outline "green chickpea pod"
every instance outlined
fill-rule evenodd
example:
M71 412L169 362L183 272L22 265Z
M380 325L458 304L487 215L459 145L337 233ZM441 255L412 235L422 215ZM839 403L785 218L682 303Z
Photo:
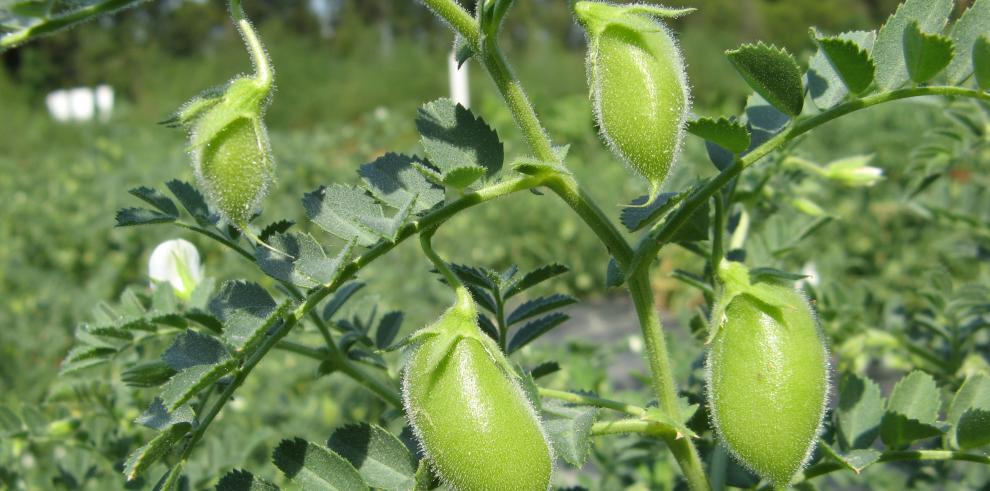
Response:
M774 280L750 284L748 272L740 263L728 263L719 271L725 290L712 315L712 336L707 362L707 380L710 414L720 440L738 460L777 487L786 487L796 473L805 465L815 447L825 413L829 386L828 353L813 311L806 298L791 286Z
M603 138L614 153L634 171L649 181L651 198L656 195L680 153L690 104L690 94L680 50L671 33L656 17L661 16L670 17L680 15L691 10L674 10L648 5L618 5L589 1L580 1L575 4L576 15L588 32L587 72L594 113Z
M547 491L554 466L550 445L537 413L498 346L478 328L475 304L463 287L457 289L458 301L432 325L419 333L420 339L411 352L403 372L402 385L405 411L421 447L439 476L450 486L461 491Z

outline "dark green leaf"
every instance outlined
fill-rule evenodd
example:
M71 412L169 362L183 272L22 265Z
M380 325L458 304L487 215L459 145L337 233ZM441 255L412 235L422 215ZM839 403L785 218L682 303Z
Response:
M130 454L125 463L124 470L125 477L129 482L135 479L151 465L169 453L179 441L191 428L191 423L178 423L160 432L147 444Z
M833 50L832 55L836 58L834 62L830 60L820 42L819 48L809 61L809 65L805 80L809 94L816 107L822 110L831 108L842 102L849 95L849 89L836 67L841 65L850 79L849 85L855 85L862 82L860 78L858 82L853 79L860 75L865 78L868 74L855 69L862 66L857 60L861 61L861 57L852 52L847 53L843 46L828 46ZM840 42L851 42L857 49L867 53L871 53L877 34L873 31L850 31L828 39L836 39ZM822 37L816 30L812 29L812 36L820 41ZM869 78L873 79L873 72L868 72Z
M488 292L472 284L467 284L466 286L474 300L478 305L492 313L495 313L498 309L496 301Z
M758 94L752 94L747 100L747 104L745 112L751 136L751 141L750 150L762 144L785 127L790 120L790 117L773 106Z
M396 209L401 209L411 200L415 200L412 211L416 213L431 209L443 201L445 194L443 188L436 185L428 180L413 164L423 162L417 158L395 153L388 153L373 162L363 165L358 172L374 196L382 202Z
M308 217L325 231L346 241L356 240L359 245L366 246L372 245L382 238L392 240L411 209L408 206L398 212L391 218L386 218L380 205L362 189L338 184L322 187L305 195L303 201Z
M224 325L223 338L239 353L251 346L281 319L281 314L291 303L283 303L281 308L263 288L257 284L244 281L228 281L222 285L219 292L210 302L210 310Z
M750 270L750 278L752 283L765 282L770 282L774 281L779 282L792 282L806 278L806 275L787 272L772 268L763 267L759 268L754 268Z
M514 310L507 318L507 324L510 326L524 320L576 303L577 299L569 295L561 294L553 294L553 295L541 297L525 302Z
M568 315L559 312L553 313L530 322L526 324L514 335L509 343L507 351L510 354L516 351L569 319Z
M146 411L139 416L135 421L137 423L152 429L160 431L177 424L184 423L192 424L195 420L195 415L191 407L186 405L181 406L172 411L169 411L162 400L156 397L151 403Z
M264 228L258 235L259 239L263 242L268 243L271 237L277 234L284 234L296 223L292 221L283 219L273 222L266 226Z
M164 214L178 219L179 212L175 204L166 196L157 190L149 187L142 186L130 190L129 193L151 205Z
M363 282L353 281L343 285L335 292L322 311L322 319L329 322L337 312L354 294L365 286Z
M497 276L482 268L454 263L450 263L449 266L461 281L467 284L473 285L490 291L495 289L499 286L493 278Z
M660 193L653 201L646 205L646 202L649 198L646 194L635 199L627 206L623 208L620 214L620 221L630 232L634 232L650 225L663 217L673 209L676 204L682 200L688 193Z
M963 13L953 26L951 32L951 38L956 49L956 54L946 71L946 77L950 85L958 85L973 72L972 61L974 45L980 37L990 34L990 29L986 28L990 25L990 0L975 0Z
M490 177L501 169L504 157L504 150L496 132L467 109L449 99L440 99L423 105L418 111L416 121L417 128L422 136L421 141L431 165L435 167L444 182L462 189L486 173Z
M903 447L919 440L941 436L942 432L939 428L930 424L922 423L915 419L909 418L902 414L895 412L887 412L884 416L881 423L880 432L881 439L885 445L895 448Z
M340 269L347 260L353 247L353 242L349 242L336 257L329 259L320 244L311 235L294 233L286 234L278 233L269 238L269 247L256 247L255 258L260 268L266 273L274 278L294 284L303 288L309 288L330 283L335 280Z
M581 467L588 458L590 451L590 437L591 427L597 419L599 411L596 407L573 407L554 401L543 403L543 422L556 455L575 467Z
M755 45L746 43L735 50L726 51L726 54L736 69L750 86L765 99L778 109L792 116L800 115L803 106L804 94L800 70L794 58L785 50L761 42Z
M283 440L275 450L273 456L274 463L282 472L305 491L354 491L367 490L368 487L354 466L341 456L323 446L310 443L300 438L290 440Z
M177 489L188 490L188 479L182 475L183 467L183 463L181 462L170 468L162 476L153 488L152 491L174 491Z
M934 424L941 405L940 395L933 377L921 371L915 370L900 380L895 386L889 398L886 410L890 412L896 412L926 424Z
M116 349L108 346L78 345L70 350L63 360L60 371L60 375L106 362L117 353Z
M977 373L968 377L954 396L946 415L946 422L950 427L950 440L965 433L960 422L967 411L973 410L990 411L990 377L981 373ZM955 441L949 442L956 445Z
M717 120L702 118L689 122L687 126L688 132L712 142L736 154L741 153L749 148L750 142L750 135L746 128L735 121L722 117Z
M960 418L956 427L955 438L960 449L968 449L980 447L990 444L990 410L979 408L972 408L965 411Z
M972 60L974 72L974 77L979 87L985 91L990 89L990 37L984 36L980 36L974 44L972 52Z
M625 280L624 274L614 257L611 257L607 265L606 272L605 287L608 288L620 287Z
M940 32L946 24L953 5L952 0L906 0L888 20L879 31L872 55L876 65L876 82L881 90L890 90L900 87L909 80L904 54L904 32L910 22L918 22L922 31L935 33Z
M173 411L190 400L195 395L232 371L237 365L237 359L228 359L217 364L207 365L197 365L180 371L174 376L162 387L161 396L163 402L168 409Z
M186 182L178 180L171 180L165 184L187 211L201 226L215 224L219 221L219 217L215 214L211 212L202 194L192 185Z
M878 461L881 455L879 451L867 448L865 449L856 449L844 454L840 454L831 449L831 454L837 461L848 469L858 474L867 467Z
M497 327L487 315L479 314L477 318L478 320L480 329L486 334L490 337L495 340L499 340L499 333Z
M395 339L401 327L404 317L403 313L399 311L395 311L385 314L379 322L375 335L375 343L378 348L385 349L389 347Z
M710 203L707 201L692 214L691 218L678 229L671 238L670 242L679 243L692 242L708 240L710 224Z
M414 489L415 483L416 462L404 444L396 437L379 426L363 423L344 426L333 433L327 444L330 449L351 463L361 475L369 486L379 489L394 491Z
M227 473L217 484L215 491L280 491L277 486L259 477L257 477L245 470L239 470L235 469Z
M671 273L671 277L679 280L708 294L714 294L714 289L704 278L696 274L680 269L676 269Z
M116 215L116 227L135 226L142 225L168 223L175 221L177 217L164 214L157 211L141 208L126 208L118 211Z
M554 277L568 272L569 268L561 264L553 263L538 268L527 273L506 288L503 298L507 299L540 283Z
M6 406L0 406L0 437L9 437L23 432L24 426L19 416L12 410Z
M177 336L170 347L164 352L162 359L173 369L177 371L198 365L209 365L218 363L230 357L224 345L212 336L204 335L192 330L187 330Z
M839 385L839 397L836 415L838 426L838 440L842 449L847 450L869 448L879 433L880 425L884 412L884 401L880 393L879 387L870 379L862 378L850 373L845 373Z
M870 57L866 48L852 40L841 37L816 38L819 47L835 71L849 90L856 94L864 92L874 80L875 68L874 62Z
M923 32L917 22L911 22L904 30L904 53L907 70L911 80L917 83L924 83L931 79L948 65L953 56L954 48L951 39L941 36Z
M881 423L880 436L885 444L892 447L901 447L918 440L941 435L941 430L934 425L941 405L939 392L932 377L922 371L913 371L896 384L888 400L886 411Z
M535 380L554 373L560 370L560 366L556 361L551 361L542 363L534 368L529 372L531 377Z
M473 56L473 50L470 43L466 42L463 37L458 35L455 39L454 45L455 59L459 68L468 60Z

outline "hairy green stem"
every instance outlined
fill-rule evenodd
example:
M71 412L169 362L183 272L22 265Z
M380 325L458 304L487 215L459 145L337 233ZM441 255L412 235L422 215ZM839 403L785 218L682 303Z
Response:
M847 102L809 118L799 120L745 155L737 159L728 167L688 197L668 219L654 227L638 246L630 265L626 270L628 274L648 267L662 247L666 245L683 225L688 222L696 210L706 201L745 169L796 137L837 118L856 111L896 100L922 96L934 96L964 97L990 101L990 93L961 87L943 86L927 86L906 88L882 93Z
M433 236L437 230L437 226L422 231L419 235L421 247L424 253L447 282L450 287L456 289L464 288L463 284L454 272L450 268L446 262L434 251L431 241Z
M613 410L634 416L643 416L647 414L646 409L639 406L588 395L540 387L538 387L538 394L543 397L556 399L578 405L599 407Z
M876 462L913 461L954 461L969 462L990 465L990 456L986 455L947 450L890 450L882 453ZM845 465L832 461L827 461L812 466L805 470L801 477L802 481L807 480L836 471L846 469Z
M661 321L655 305L648 270L642 270L627 279L627 286L631 295L639 318L650 370L652 375L651 380L654 392L657 396L660 409L677 421L683 420L677 398L677 392L669 358L667 345ZM710 490L710 485L698 452L696 448L689 438L679 438L675 435L666 435L665 440L678 462L691 489L698 490Z
M230 16L235 22L237 29L247 46L256 72L255 75L258 84L266 88L270 88L273 82L274 74L269 58L256 32L250 22L245 16L244 12L241 5L241 0L230 0L229 5Z
M668 426L659 423L637 419L624 419L620 420L593 423L591 430L591 436L599 436L621 434L630 434L632 433L660 437L666 440L675 438L675 431Z
M481 37L480 30L475 19L455 0L421 0L423 4L432 10L437 17L447 22L453 30L459 34L477 51Z
M15 31L0 38L0 52L19 45L39 37L53 33L81 22L139 4L147 0L108 0L101 2L94 3L56 16L47 18L38 23L29 26L21 30Z

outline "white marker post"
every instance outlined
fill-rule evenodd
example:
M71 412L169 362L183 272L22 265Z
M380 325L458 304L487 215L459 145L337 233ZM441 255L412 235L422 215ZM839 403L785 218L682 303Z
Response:
M458 67L458 63L456 59L456 50L451 50L448 60L449 82L450 86L451 98L454 102L460 104L466 108L470 108L470 95L468 71L468 64L465 62L462 66Z

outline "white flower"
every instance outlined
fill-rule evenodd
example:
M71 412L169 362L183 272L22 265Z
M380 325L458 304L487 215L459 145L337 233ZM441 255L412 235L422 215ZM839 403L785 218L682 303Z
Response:
M829 179L848 187L867 187L872 186L883 179L883 169L873 166L866 165L872 160L872 156L854 156L834 161L824 168L824 176Z
M181 299L188 300L196 287L201 281L203 277L203 272L198 251L192 243L182 239L176 239L163 242L156 247L149 258L149 276L152 281L152 287L159 283L168 282L176 294Z

